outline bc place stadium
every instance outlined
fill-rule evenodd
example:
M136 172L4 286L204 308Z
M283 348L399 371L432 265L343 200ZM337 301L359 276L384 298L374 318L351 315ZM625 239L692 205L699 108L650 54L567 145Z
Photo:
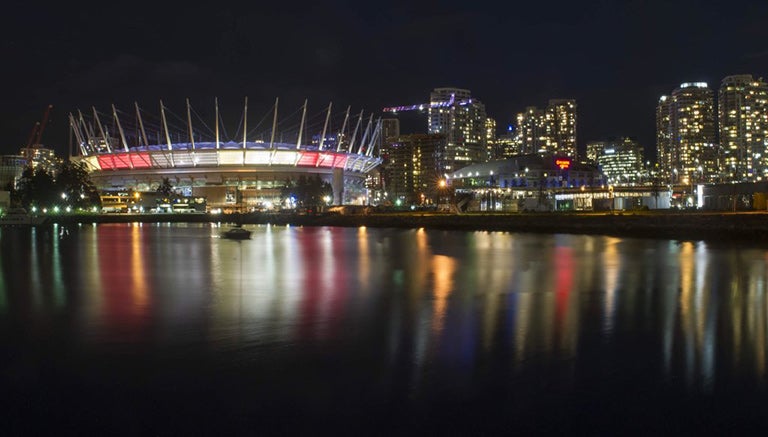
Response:
M382 162L378 154L381 131L380 119L374 120L373 114L351 113L349 108L334 114L331 103L314 114L308 114L307 100L297 109L278 118L278 100L265 112L249 121L247 97L235 133L228 133L216 99L208 120L191 106L188 98L183 113L175 113L161 102L156 112L148 111L136 104L128 112L119 111L113 104L108 114L95 109L68 114L73 141L70 153L72 161L84 164L97 188L103 192L153 192L167 179L179 194L206 199L208 208L225 208L245 211L261 205L278 205L286 200L280 197L288 181L309 178L329 183L333 189L333 204L364 204L368 202L366 184L367 174Z

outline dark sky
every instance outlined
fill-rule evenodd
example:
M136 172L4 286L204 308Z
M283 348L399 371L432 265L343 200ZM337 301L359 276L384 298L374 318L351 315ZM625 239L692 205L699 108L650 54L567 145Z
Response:
M579 106L578 144L614 136L632 136L651 150L654 146L655 106L659 96L688 81L707 81L715 90L724 75L746 73L768 77L768 1L598 1L462 2L444 1L410 2L251 2L249 6L227 6L228 2L189 2L182 7L174 5L100 2L80 9L70 3L13 2L6 6L2 43L3 91L0 112L1 153L16 153L49 103L55 105L42 142L67 153L67 112L94 107L108 113L111 103L128 112L136 100L143 107L157 108L159 98L181 115L188 96L196 108L212 108L214 95L235 119L240 116L243 97L247 95L255 118L261 117L278 96L287 113L299 107L306 96L317 111L328 103L376 112L385 106L427 102L431 88L446 86L466 88L486 104L488 114L504 126L527 105L545 106L549 98L576 98Z

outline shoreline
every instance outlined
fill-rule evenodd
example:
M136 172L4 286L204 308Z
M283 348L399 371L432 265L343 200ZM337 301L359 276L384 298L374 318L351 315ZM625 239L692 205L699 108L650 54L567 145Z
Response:
M683 240L768 242L768 212L755 212L724 213L690 212L650 212L582 213L479 213L457 214L420 212L355 214L351 215L331 214L306 215L261 213L217 215L205 214L111 214L62 216L52 217L50 223L68 224L83 223L229 223L303 226L370 227L376 228L425 229L471 231L580 234L625 237Z

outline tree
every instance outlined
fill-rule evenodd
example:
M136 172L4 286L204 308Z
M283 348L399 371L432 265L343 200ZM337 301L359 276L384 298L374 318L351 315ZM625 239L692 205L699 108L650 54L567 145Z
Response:
M98 191L91 180L84 164L65 161L57 167L55 177L45 169L28 167L24 170L19 181L16 197L19 204L26 208L36 207L43 208L52 208L56 206L70 206L78 208L87 208L100 205L100 199Z
M35 169L30 166L23 170L18 186L18 198L22 206L26 208L36 207L45 208L52 207L57 200L55 181L52 175L42 168Z
M302 175L295 181L291 179L287 179L282 191L282 196L286 198L294 198L297 207L312 209L317 209L326 203L325 198L333 195L332 187L330 183L323 181L318 174L313 178Z
M55 182L56 188L65 204L69 206L80 208L87 208L100 205L100 197L97 189L91 180L88 172L83 163L77 163L69 161L65 161L59 165Z
M160 195L165 199L170 199L175 197L175 192L173 186L168 178L163 178L161 182L156 191Z
M17 207L21 205L21 202L19 196L19 191L17 190L13 180L11 180L5 186L4 190L9 192L10 202L11 207Z

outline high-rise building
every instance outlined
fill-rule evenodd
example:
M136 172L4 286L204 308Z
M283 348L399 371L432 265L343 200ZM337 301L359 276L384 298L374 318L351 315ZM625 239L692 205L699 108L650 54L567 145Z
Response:
M547 133L545 112L534 106L526 107L524 112L518 113L516 118L517 122L516 134L517 142L517 148L520 154L530 154L539 153L545 149L547 138Z
M399 119L395 118L383 118L381 121L381 138L384 143L390 143L400 136L400 123Z
M17 188L17 184L24 170L28 165L27 158L19 155L2 155L0 158L0 191L6 190L8 188Z
M20 155L27 160L28 165L35 169L42 169L51 174L55 174L58 166L62 161L62 159L56 156L54 150L42 147L24 147L20 149Z
M643 175L643 160L642 147L636 142L629 138L623 138L616 141L603 142L604 146L596 160L600 167L608 183L615 185L632 185L640 183Z
M478 99L473 99L469 90L454 88L436 88L431 92L428 122L428 133L433 134L441 134L445 136L447 142L444 156L440 158L445 171L453 171L459 168L475 163L487 161L487 149L486 114L485 107Z
M547 137L546 152L551 154L560 155L577 158L576 135L576 101L572 99L550 99L546 112L547 128Z
M413 134L401 136L391 143L384 152L385 165L384 170L385 188L389 198L395 202L399 201L411 204L427 203L434 201L438 188L439 181L447 171L441 164L441 158L444 154L448 142L443 134Z
M587 160L593 163L597 162L599 157L603 152L606 146L607 142L603 141L593 141L587 143L586 148L586 156Z
M486 140L486 160L490 160L497 159L500 153L497 147L496 120L492 118L488 117L485 122Z
M670 104L672 101L668 95L662 95L659 100L656 111L656 133L657 161L659 172L659 176L670 181L672 169L676 166L673 162L672 144L671 115Z
M517 136L513 125L509 125L503 133L496 138L496 146L499 156L497 159L506 159L521 154L517 140Z
M768 85L761 78L756 80L749 74L728 76L722 80L718 95L718 113L720 144L723 154L722 171L724 179L730 181L754 181L768 178Z
M557 155L577 158L576 141L576 128L577 124L576 111L577 107L574 99L551 99L545 111L533 106L526 108L524 112L517 114L517 146L521 154L537 153L544 155Z
M662 96L657 107L657 144L660 163L665 174L669 176L672 183L693 183L718 181L720 177L720 158L715 138L714 96L712 91L705 82L683 83L668 96Z

